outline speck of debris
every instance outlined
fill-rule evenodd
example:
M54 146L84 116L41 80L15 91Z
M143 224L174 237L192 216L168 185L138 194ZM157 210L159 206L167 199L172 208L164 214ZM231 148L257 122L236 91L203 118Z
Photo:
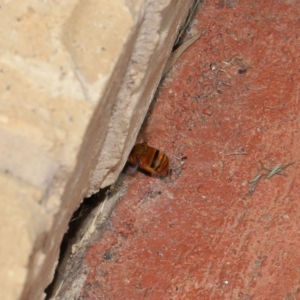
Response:
M105 252L103 256L103 257L105 260L109 260L112 259L113 255L111 252Z

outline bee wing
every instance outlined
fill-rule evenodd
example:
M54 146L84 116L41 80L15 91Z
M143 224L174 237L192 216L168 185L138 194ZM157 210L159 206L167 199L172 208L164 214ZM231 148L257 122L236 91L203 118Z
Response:
M138 168L138 163L134 164L136 163L132 163L128 161L127 162L124 167L122 172L126 174L130 175L136 172Z

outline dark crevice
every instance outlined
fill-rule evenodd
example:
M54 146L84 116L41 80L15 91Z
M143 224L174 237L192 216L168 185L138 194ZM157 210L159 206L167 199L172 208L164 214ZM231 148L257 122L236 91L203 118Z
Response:
M58 263L53 280L45 290L46 295L47 295L45 299L48 300L52 297L58 283L62 275L60 271L64 269L64 264L69 257L71 246L75 243L79 236L79 233L84 224L90 216L91 212L105 199L107 190L110 188L106 188L101 190L97 193L88 198L85 198L79 207L73 214L70 220L68 230L65 234L61 243L59 259Z

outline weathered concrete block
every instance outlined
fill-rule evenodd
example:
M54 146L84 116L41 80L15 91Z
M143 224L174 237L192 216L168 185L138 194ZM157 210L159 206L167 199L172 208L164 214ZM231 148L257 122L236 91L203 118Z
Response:
M61 239L67 228L70 217L84 197L114 182L122 168L144 118L161 76L163 68L180 27L193 1L148 0L120 1L88 0L84 1L72 0L53 2L27 0L23 1L5 1L0 6L0 41L0 135L1 139L0 148L0 218L3 222L0 232L0 280L1 299L44 299L43 289L51 282L58 256Z

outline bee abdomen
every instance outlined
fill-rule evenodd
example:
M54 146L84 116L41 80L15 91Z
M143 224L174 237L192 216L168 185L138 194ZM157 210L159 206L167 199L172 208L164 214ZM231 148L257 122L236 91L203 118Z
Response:
M169 160L166 154L158 150L156 150L150 167L158 173L163 174L163 175L167 173L169 168Z

